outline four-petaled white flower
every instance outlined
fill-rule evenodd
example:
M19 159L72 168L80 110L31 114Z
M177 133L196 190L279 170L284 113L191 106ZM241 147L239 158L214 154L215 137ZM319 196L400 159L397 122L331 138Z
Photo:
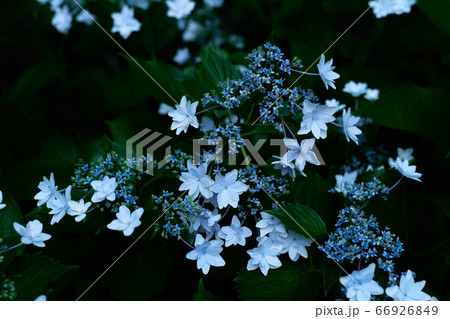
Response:
M426 281L415 282L414 277L410 269L406 274L401 276L400 280L400 284L398 287L397 285L386 288L386 294L390 297L396 301L428 301L432 298L427 294L422 291L425 285Z
M300 146L296 139L284 138L283 140L285 144L288 149L287 156L287 161L294 161L296 168L300 171L303 176L306 176L303 171L307 162L316 165L320 165L320 162L317 157L313 150L315 140L314 138L310 139L306 139L301 141Z
M115 178L110 178L107 176L105 176L102 181L98 180L94 181L91 182L91 185L95 192L91 199L92 203L97 203L102 201L106 199L110 201L114 201L116 198L115 190L118 184L117 183Z
M186 0L167 0L166 3L169 9L167 12L167 17L172 17L178 19L182 19L190 15L195 6L195 2L194 1Z
M268 237L260 237L259 242L257 247L247 251L251 258L248 262L247 266L247 270L251 271L259 268L265 277L268 273L269 269L274 269L278 268L282 266L282 264L278 257L282 249L282 245L274 242Z
M210 188L213 192L218 194L217 199L219 210L229 205L236 209L239 200L239 196L243 193L248 190L248 186L242 182L237 180L238 176L238 172L235 168L233 171L229 172L223 177L219 172L215 177L215 184Z
M346 106L346 104L341 104L338 100L334 99L330 99L332 100L325 100L325 105L336 108L336 112L337 112L345 108Z
M272 215L262 212L261 211L261 215L262 219L256 223L256 227L259 228L260 232L260 236L263 237L268 234L274 232L276 232L285 237L287 236L287 232L284 225L282 223L279 219Z
M34 221L29 221L25 227L15 222L13 224L15 230L22 236L21 241L24 244L32 244L38 247L45 247L44 241L50 240L51 235L42 232L43 228L43 224L38 220L32 220Z
M407 160L408 162L414 159L413 155L412 155L414 151L414 148L406 148L408 149L397 148L397 152L398 158L400 158L402 161Z
M111 32L116 33L114 32L119 32L121 36L125 39L129 37L132 32L140 30L141 24L138 20L134 18L134 8L129 8L126 4L122 8L121 12L116 12L111 14L113 21L113 26Z
M180 191L184 191L189 190L188 195L195 199L200 194L206 198L210 198L213 196L213 192L210 187L215 183L207 174L207 164L205 163L200 164L199 167L195 166L191 161L187 161L187 166L188 172L182 172L179 178L183 183L179 188Z
M107 225L107 228L113 230L122 231L125 236L130 236L134 231L134 229L141 225L140 219L144 212L144 208L137 208L132 214L127 207L123 205L119 207L119 213L116 214L117 219L113 220L112 222Z
M186 47L184 48L177 49L176 55L175 55L173 59L177 64L181 65L188 61L190 57L190 53L188 48Z
M51 209L52 210L48 214L54 215L51 220L51 224L58 223L65 215L70 209L68 205L68 203L71 199L71 192L72 186L68 186L65 191L65 194L63 195L59 192L56 193L56 196L47 202L47 207Z
M374 274L376 266L373 262L367 267L359 271L353 271L350 275L340 278L340 283L347 289L346 294L347 298L351 301L370 301L372 295L379 295L383 294L384 290L378 283L373 280L375 273Z
M86 213L92 203L90 202L84 203L84 199L82 199L78 202L71 200L68 203L69 208L68 215L73 216L75 216L75 221L78 222L82 221L86 216Z
M72 20L72 16L67 5L63 6L65 7L59 8L55 8L55 14L52 19L51 23L58 31L59 32L63 34L66 34L71 27Z
M359 135L363 132L355 125L359 122L360 118L361 117L356 117L351 114L351 110L350 108L347 110L343 109L343 117L342 115L343 126L344 132L346 136L347 141L353 140L358 146L358 140L357 135Z
M223 249L221 246L223 245L223 240L206 240L199 234L197 234L194 245L194 249L186 255L186 258L190 260L197 260L197 269L202 269L203 274L207 274L209 271L211 266L217 267L221 267L225 265L225 261L220 255Z
M52 172L50 175L50 179L43 177L44 180L39 183L38 187L40 190L40 192L34 196L34 199L38 201L37 205L39 206L46 203L51 199L56 196L58 186L55 186L55 182L54 175Z
M390 166L394 168L398 171L405 177L421 182L420 178L423 174L416 172L416 166L414 165L409 165L409 161L408 160L404 160L402 161L398 156L397 159L393 162L389 162Z
M282 243L283 247L280 253L285 253L287 252L290 258L294 262L298 260L300 256L307 259L308 255L306 248L310 246L313 241L311 238L307 238L302 235L296 233L289 230L287 237L283 239Z
M303 116L300 129L297 134L307 134L311 131L316 139L322 138L326 138L327 134L327 128L326 124L335 120L335 117L332 115L336 112L335 108L310 102L309 100L305 100L303 104Z
M176 109L168 113L169 116L173 118L173 122L171 126L171 130L176 130L176 134L179 135L182 131L187 132L189 125L193 126L194 128L198 128L199 124L197 119L195 115L197 106L198 105L198 101L192 103L186 99L185 95L181 100L180 104L175 106Z
M366 93L367 91L367 85L368 84L359 82L360 83L356 83L353 81L349 81L351 82L346 83L344 87L343 91L350 94L354 97L358 97Z
M294 181L295 179L295 175L296 175L295 171L296 167L295 166L292 162L288 160L287 153L282 156L283 157L274 156L275 158L280 160L272 162L272 165L273 163L275 169L280 169L282 174L282 176L289 174Z
M6 207L6 206L7 205L2 203L3 199L3 194L1 190L0 191L0 210Z
M335 176L336 182L336 187L334 188L336 192L345 194L347 193L344 187L347 184L354 184L358 175L358 171L354 171L349 173L345 171L344 175L339 175L339 174Z
M246 242L246 237L250 237L252 233L248 227L242 226L237 216L234 215L230 226L225 226L221 228L218 234L219 237L225 240L225 247L228 247L232 245L238 245L245 246Z
M366 99L370 101L374 101L378 99L379 97L379 90L377 89L367 89L366 93L364 97Z
M335 66L332 66L333 60L334 59L332 59L325 63L325 55L324 57L323 53L317 66L319 71L319 74L326 87L327 90L329 85L331 87L335 89L336 89L336 87L333 81L337 79L341 76L332 70L336 69L335 68Z

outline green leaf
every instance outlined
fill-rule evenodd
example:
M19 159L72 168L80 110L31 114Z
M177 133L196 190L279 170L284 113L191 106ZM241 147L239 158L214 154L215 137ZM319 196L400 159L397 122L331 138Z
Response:
M446 32L450 33L450 2L447 0L419 0L418 3L419 7L423 10L430 20L437 26Z
M104 97L107 102L111 105L115 107L120 110L125 110L130 108L144 101L148 96L146 90L140 85L139 85L129 72L123 72L122 73L118 73L107 81L104 88Z
M279 209L264 211L276 217L284 224L287 229L314 239L324 238L328 235L325 224L320 216L312 209L306 206L297 203L293 204L288 204Z
M11 266L12 270L8 274L9 278L15 281L16 290L18 294L15 300L33 300L40 295L44 293L49 284L56 280L67 271L76 269L76 266L65 266L56 260L40 254L36 254L32 255L24 255L17 258Z
M201 56L202 60L201 71L202 81L207 84L208 87L213 88L217 88L217 84L220 82L237 78L239 77L238 71L228 59L228 55L223 51L214 46L211 46L202 51Z
M429 200L440 210L449 218L450 218L450 195L429 195L424 198Z
M323 277L323 282L324 294L327 295L329 290L333 285L338 283L340 278L341 274L339 266L335 263L329 260L325 261L325 268L322 275Z
M314 300L317 295L319 286L318 272L312 270L305 264L298 263L294 264L283 264L282 268L269 270L268 276L264 276L259 270L250 271L244 270L240 271L238 275L235 279L240 296L242 300L266 301L271 300Z
M196 301L220 301L221 299L215 295L205 289L202 278L200 279L197 291L194 295L193 300Z

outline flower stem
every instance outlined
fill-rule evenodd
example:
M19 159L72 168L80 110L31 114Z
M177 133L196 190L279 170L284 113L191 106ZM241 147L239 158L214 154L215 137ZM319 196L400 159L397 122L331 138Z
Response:
M292 71L303 74L307 75L318 76L321 74L317 73L311 73L298 70L294 69L291 68L291 72Z
M332 124L338 127L344 128L343 127L343 125L337 124L339 123L331 122L329 123Z
M402 177L390 188L389 188L388 192L389 192L394 188L403 180L404 176L402 174Z
M1 254L7 251L11 250L20 246L24 244L22 243L20 243L16 245L5 249L1 251L0 250L0 254Z
M221 106L217 105L212 107L211 107L204 110L200 111L196 113L195 114L195 115L199 115L200 114L211 110L217 108Z
M193 249L195 249L195 247L188 243L185 239L180 236L180 239L188 246Z
M295 140L296 138L295 134L291 131L291 130L287 124L283 121L282 120L283 125L287 126L286 127L292 135Z

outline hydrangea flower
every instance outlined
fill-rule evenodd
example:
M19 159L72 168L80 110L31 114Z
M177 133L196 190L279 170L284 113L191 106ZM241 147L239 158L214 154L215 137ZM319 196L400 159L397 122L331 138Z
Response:
M412 155L414 151L414 148L406 148L408 149L397 148L397 154L399 159L401 159L401 161L407 160L408 162L414 159L413 155Z
M210 187L215 183L207 174L207 164L205 163L200 164L197 168L191 161L187 161L187 166L188 172L182 172L180 178L179 178L183 183L179 188L180 191L184 191L189 190L188 195L195 199L200 194L206 198L210 198L213 196L213 192Z
M270 233L275 232L280 233L283 237L287 237L287 232L284 225L282 223L279 219L272 215L262 212L261 211L261 215L262 219L256 223L256 227L259 228L260 232L260 236L263 237Z
M179 135L183 130L185 134L190 124L192 126L195 128L199 128L199 124L197 119L195 115L198 102L193 102L187 101L186 96L182 97L180 104L175 106L176 109L168 113L169 116L173 118L173 122L171 126L171 130L176 130L176 134Z
M127 0L128 4L131 6L137 7L143 10L147 10L149 8L150 4L149 0Z
M57 192L55 197L48 201L47 205L51 210L49 214L54 215L51 220L51 224L58 223L65 215L70 209L68 205L68 203L71 199L71 192L72 186L68 186L65 191L65 193L63 196L61 193Z
M1 190L0 191L0 210L6 207L6 206L7 205L2 203L3 199L3 194Z
M37 297L34 301L47 301L47 296L45 295L41 295Z
M406 274L401 276L400 280L400 284L398 287L397 285L386 288L386 294L390 297L396 301L428 301L432 298L430 296L422 291L425 285L426 281L415 282L413 274L409 269Z
M287 160L290 161L295 160L295 166L302 174L302 175L306 176L303 172L307 161L308 162L315 165L320 165L320 162L317 157L313 150L315 139L306 139L301 141L300 146L297 140L288 138L284 138L284 143L288 149L287 156Z
M289 230L287 237L283 239L283 247L280 253L285 253L287 252L290 258L294 262L298 260L300 256L307 259L308 255L306 248L310 246L313 241L311 238L307 238L302 235L296 233Z
M94 23L95 16L91 13L89 11L83 10L76 16L75 20L80 23L83 23L90 26L91 25Z
M391 14L395 14L399 15L405 13L410 13L412 7L416 2L416 0L380 0L376 1L369 1L369 6L372 7L373 11L377 19L383 18Z
M260 237L259 242L257 247L247 251L251 258L248 262L247 266L247 270L251 271L259 268L265 277L268 273L269 269L274 269L278 268L282 266L282 264L278 257L282 249L282 245L274 243L269 237Z
M230 226L225 226L221 228L218 234L219 237L225 240L225 247L228 247L232 245L238 245L245 246L246 242L246 237L250 237L252 234L251 230L247 227L241 225L238 217L234 215Z
M91 199L92 203L97 203L101 202L106 199L110 201L114 201L116 198L115 189L116 191L117 185L116 178L109 178L108 176L104 176L103 180L102 181L98 180L94 181L91 182L91 185L95 192Z
M242 182L237 180L238 176L238 171L235 169L223 176L219 172L215 177L215 184L210 188L213 192L218 194L217 199L219 210L229 205L236 209L239 200L239 196L243 193L248 190L248 186Z
M190 232L198 231L196 232L204 231L208 237L214 233L217 228L217 225L221 218L221 214L218 213L217 209L212 211L202 208L195 216L194 214L190 215L192 222L191 229L190 227Z
M78 222L82 221L86 216L86 213L89 208L92 204L91 202L84 203L84 199L82 199L78 202L71 200L67 203L69 207L68 215L73 216L75 216L75 221Z
M55 14L52 19L51 23L58 31L59 32L63 34L66 34L71 27L72 20L72 16L67 5L63 6L65 7L59 8L59 7L55 9Z
M32 220L34 221L29 221L25 227L15 222L13 224L15 230L22 236L21 241L24 244L32 244L38 247L45 247L44 241L50 240L51 235L42 232L43 228L43 224L38 220Z
M337 79L341 76L332 70L336 69L335 68L335 66L332 66L333 60L334 59L332 59L325 63L325 55L324 57L323 53L317 66L319 71L319 74L327 89L328 89L328 85L329 86L335 89L336 89L336 87L333 81Z
M346 294L347 298L351 301L370 301L372 295L379 295L383 294L384 290L378 283L373 280L376 266L373 262L367 267L359 271L353 271L351 275L346 276L340 278L340 282L346 289Z
M367 89L366 93L364 97L366 99L370 101L374 101L378 99L379 97L379 90L377 89Z
M186 0L167 0L166 3L169 9L167 12L167 17L172 17L178 19L182 19L190 15L195 6L195 2L194 1Z
M349 93L350 94L354 97L358 97L366 93L367 91L367 83L360 83L362 82L357 83L353 81L349 81L351 82L346 83L344 87L343 92Z
M205 4L206 4L211 7L216 8L222 7L224 0L203 0Z
M183 41L188 42L192 42L196 40L203 30L203 29L202 25L197 22L193 20L190 20L187 24L186 28L183 33L182 36Z
M342 117L344 133L345 133L347 141L353 140L358 146L358 140L357 135L359 135L363 132L355 125L359 122L360 118L361 117L356 117L351 114L351 110L350 108L347 110L343 109L343 113Z
M333 115L336 111L336 109L329 106L312 103L308 100L305 100L303 104L303 113L304 115L302 120L300 129L297 134L302 135L302 134L307 134L311 131L316 139L326 138L327 134L327 128L326 123L330 123L336 119Z
M55 185L55 181L53 172L50 175L50 180L45 177L42 179L44 180L39 183L38 187L40 190L40 192L34 196L34 199L38 201L37 205L40 206L46 203L51 199L56 196L58 186Z
M177 64L181 65L188 61L190 57L190 53L188 48L186 46L185 48L181 48L177 50L176 54L173 59Z
M197 260L197 269L202 269L203 274L207 274L209 271L211 266L217 267L221 267L225 265L225 261L220 255L223 249L221 246L223 245L223 240L206 240L199 234L197 234L194 245L194 249L186 255L186 258L190 260Z
M392 161L389 163L391 167L395 168L398 171L405 177L421 182L420 178L423 174L416 172L416 166L414 165L409 165L409 161L408 160L404 160L402 161L398 156L396 160L397 161Z
M295 166L292 162L288 160L287 153L281 157L275 156L274 157L280 160L272 162L272 165L273 163L275 169L280 169L283 176L287 174L289 174L294 181L295 177L296 174L295 171Z
M140 30L141 24L138 20L134 18L134 8L129 8L126 4L122 8L121 12L116 12L111 14L113 21L113 26L111 32L116 33L114 32L119 32L121 36L125 39L129 37L131 33Z
M122 205L119 209L119 213L116 214L117 219L113 220L112 222L107 225L107 228L113 230L122 231L125 236L130 236L134 231L134 229L141 225L140 219L144 212L144 208L137 208L132 214L127 207Z
M334 99L330 99L332 100L325 100L325 105L336 108L336 112L337 112L345 108L346 106L346 104L341 104L338 100Z
M343 193L345 197L347 191L345 189L345 185L348 184L354 184L358 175L358 171L354 171L352 172L346 172L342 175L339 175L339 174L335 176L336 182L336 186L334 190L339 193Z
M174 110L175 110L175 108L167 104L163 103L161 103L159 107L158 112L161 115L168 115L168 113Z

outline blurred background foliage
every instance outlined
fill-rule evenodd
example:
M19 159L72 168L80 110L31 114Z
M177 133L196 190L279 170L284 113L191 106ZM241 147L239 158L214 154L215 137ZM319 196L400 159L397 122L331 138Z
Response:
M53 171L58 185L68 185L77 159L93 160L110 146L109 139L120 145L127 139L146 127L171 135L169 117L156 115L160 102L174 104L98 27L74 24L67 36L60 35L50 24L51 12L35 1L2 0L0 6L0 43L2 84L0 90L0 186L9 201L18 201L12 213L26 220L38 217L44 222L44 230L53 236L44 250L27 247L27 253L2 266L17 276L19 299L31 299L45 293L52 299L72 300L77 298L132 241L115 232L96 234L96 228L87 224L79 225L68 218L50 228L46 214L36 208L35 196L39 181ZM423 183L405 182L390 195L387 202L376 203L367 210L402 238L406 250L396 265L398 271L415 270L420 280L426 279L428 293L449 301L450 236L449 148L450 37L449 2L445 0L421 0L409 14L376 19L370 10L327 52L326 57L333 57L341 78L337 82L338 90L325 90L321 81L316 78L302 77L299 86L313 89L322 101L333 97L350 106L354 102L341 89L350 80L365 82L381 91L381 98L374 103L362 103L360 114L374 119L380 126L372 127L367 136L367 144L374 148L383 145L394 158L398 147L414 147L415 163L423 174ZM199 100L203 93L215 88L217 82L237 75L234 65L245 64L244 56L252 49L268 40L274 41L288 57L298 56L307 68L367 9L367 1L305 0L225 0L225 5L218 10L223 28L245 37L245 47L241 52L226 46L219 49L210 46L201 52L202 62L184 69L177 67L171 59L182 42L175 20L167 17L164 3L153 4L147 12L136 10L136 18L142 22L142 29L125 40L114 36L178 101L184 95ZM308 252L318 262L313 271L303 263L288 263L265 279L260 273L241 270L248 257L245 251L232 247L222 253L228 267L214 269L205 277L196 269L195 263L185 259L186 247L173 240L166 241L149 236L142 240L99 281L83 298L94 300L141 300L320 299L342 298L337 281L341 271L313 247ZM336 136L320 143L320 149L327 166L307 171L308 179L299 178L293 183L289 201L301 203L313 208L321 215L329 231L333 229L338 210L342 205L339 198L326 191L334 185L334 175L351 155L363 154L360 148ZM106 30L111 30L110 14L118 8L110 1L90 1L89 6ZM164 181L148 188L142 196L148 196L163 185ZM32 267L44 268L49 272L38 276ZM12 222L0 213L0 226ZM186 137L179 137L174 140L181 144Z

